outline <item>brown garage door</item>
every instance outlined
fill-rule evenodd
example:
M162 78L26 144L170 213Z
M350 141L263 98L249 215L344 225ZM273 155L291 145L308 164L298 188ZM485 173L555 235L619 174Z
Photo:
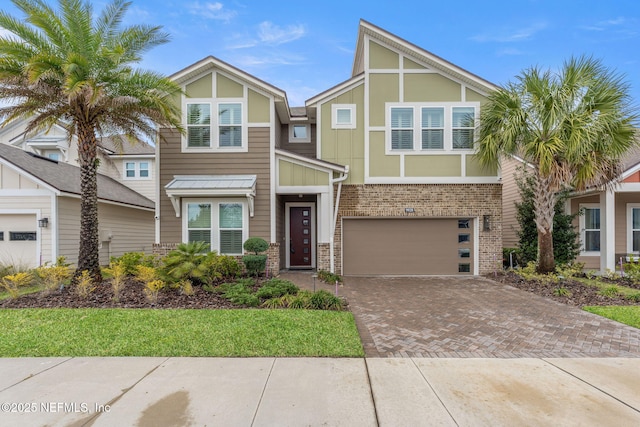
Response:
M343 219L343 275L433 275L472 274L474 261L473 244L473 219L465 219L367 218Z

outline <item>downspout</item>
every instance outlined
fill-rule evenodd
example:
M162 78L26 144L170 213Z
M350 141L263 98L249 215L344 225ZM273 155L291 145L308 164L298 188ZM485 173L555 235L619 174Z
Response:
M349 165L345 165L345 170L337 179L331 178L330 182L332 188L334 183L338 183L338 190L334 207L334 211L333 220L331 224L330 237L330 272L335 274L334 243L334 238L338 215L340 199L341 194L342 182L348 178L349 170Z

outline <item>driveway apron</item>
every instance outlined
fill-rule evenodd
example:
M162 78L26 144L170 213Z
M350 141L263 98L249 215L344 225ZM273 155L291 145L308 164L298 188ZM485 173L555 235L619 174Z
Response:
M509 358L532 357L538 358L593 357L640 357L640 330L603 318L599 316L480 277L346 277L340 292L347 297L361 336L367 357L426 357Z

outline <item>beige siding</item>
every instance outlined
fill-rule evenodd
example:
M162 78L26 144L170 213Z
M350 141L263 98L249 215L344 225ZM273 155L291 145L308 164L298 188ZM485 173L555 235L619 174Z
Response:
M0 164L0 189L37 189L42 188L32 180L24 175L17 172L13 169L3 164Z
M427 176L431 177L444 176L461 176L461 155L452 155L424 156L405 156L405 166L404 175L408 177L416 177Z
M217 84L216 88L217 92L216 94L218 98L239 98L243 97L243 87L241 84L234 81L219 73L217 73Z
M408 74L404 75L404 102L456 102L461 101L461 85L445 77L438 74Z
M168 142L160 145L160 171L159 183L161 191L159 200L161 228L160 241L165 243L180 242L182 238L182 226L181 218L177 218L173 207L163 188L172 180L175 175L224 175L247 174L257 175L257 183L255 203L255 216L249 221L249 234L270 241L270 159L270 128L248 128L248 153L182 153L180 135L167 129L162 130Z
M502 240L502 246L510 248L518 246L518 235L519 225L516 216L516 209L515 204L520 202L521 198L519 192L516 181L518 167L522 167L523 163L512 158L512 157L502 158L501 164L502 182L503 225Z
M374 69L399 69L399 55L385 47L370 40L369 45L369 68Z
M369 174L373 177L377 176L386 177L399 177L401 172L400 167L400 156L387 156L385 153L385 136L384 132L370 132L369 153L370 169Z
M278 166L279 168L278 184L281 186L308 186L329 185L329 174L315 169L283 160L279 160Z
M212 95L212 76L210 72L202 77L186 85L186 95L191 98L210 98Z
M581 204L599 204L599 195L593 195L591 196L581 197L572 199L570 203L571 205L571 212L574 213L579 211ZM581 256L583 255L577 257L576 261L584 264L584 270L600 270L600 256ZM579 217L576 217L573 222L575 229L580 233L580 221Z
M16 211L14 212L29 210L40 210L40 218L48 218L51 224L46 228L38 228L35 224L33 230L13 230L9 228L4 229L0 226L0 231L4 231L5 235L5 240L8 240L8 231L38 231L41 244L40 263L55 261L52 255L52 235L54 228L52 223L53 219L51 203L52 196L0 196L0 209L7 211Z
M349 184L364 183L364 115L365 111L364 100L364 83L323 103L320 108L322 131L321 159L335 163L350 166L350 174L345 183ZM333 104L346 104L355 105L355 113L356 129L332 129L332 108Z
M154 212L103 203L99 203L98 209L99 237L100 241L105 242L101 246L100 260L104 262L109 259L109 256L120 256L127 252L142 252L151 253L155 230L154 219ZM78 259L80 210L80 199L68 197L60 197L58 202L59 222L59 255L65 256L70 263L76 264Z
M248 123L270 123L270 102L269 98L262 95L250 89L248 91Z
M465 175L471 177L480 177L497 176L498 172L498 167L485 167L480 164L475 155L465 155Z
M370 126L385 126L386 109L385 104L388 102L398 102L400 97L399 90L399 74L372 74L369 78L369 92Z
M123 159L119 158L113 158L101 165L102 168L101 173L110 177L153 201L155 200L156 179L155 160L154 158L142 158L128 157ZM125 162L137 162L135 163L145 162L149 163L149 169L150 179L141 179L137 178L133 179L125 179Z
M615 200L615 243L616 241L615 250L617 257L628 255L628 249L627 245L628 235L628 219L627 204L640 204L640 193L617 193Z

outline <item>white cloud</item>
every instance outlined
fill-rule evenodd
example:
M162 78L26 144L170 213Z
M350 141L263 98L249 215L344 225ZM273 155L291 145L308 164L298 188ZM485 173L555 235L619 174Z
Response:
M222 3L218 2L203 2L195 1L197 2L191 3L186 6L191 14L197 15L209 19L227 21L229 21L236 16L236 11L226 9Z
M269 21L260 22L258 29L258 35L260 42L270 45L277 45L287 43L298 39L304 36L306 32L304 25L290 25L285 28L282 28Z
M506 49L501 49L496 52L497 57L498 56L516 56L522 55L526 54L522 51L518 49L514 48L504 48Z
M600 21L594 24L580 27L583 29L590 31L604 31L613 27L618 27L623 26L630 22L626 18L622 17Z
M243 67L252 68L250 67L272 66L301 64L305 62L305 58L295 55L287 54L283 52L271 53L273 54L249 55L243 55L234 59L233 63Z
M516 29L511 28L509 29L500 29L492 33L486 33L474 35L470 39L477 42L516 42L531 39L539 32L547 28L547 24L543 22L537 22L539 23L534 23L529 26Z

